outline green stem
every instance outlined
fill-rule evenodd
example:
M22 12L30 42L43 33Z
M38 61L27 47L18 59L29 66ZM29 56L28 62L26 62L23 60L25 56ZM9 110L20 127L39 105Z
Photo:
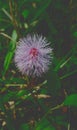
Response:
M68 55L72 52L70 51L71 52L67 54L59 63L55 68L54 70L57 71L61 68L64 67L65 64L69 61L71 57L70 56L67 60Z
M70 56L69 58L60 65L60 69L61 68L65 67L63 66L66 65L71 58Z
M63 79L68 77L72 75L77 72L77 70L73 71L69 73L64 75L65 76L60 77L60 79Z

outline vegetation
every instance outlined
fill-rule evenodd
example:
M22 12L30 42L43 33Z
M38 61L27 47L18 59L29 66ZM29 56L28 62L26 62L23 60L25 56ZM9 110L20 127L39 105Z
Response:
M17 0L1 0L0 3L0 130L77 130L77 74L77 1L67 0ZM26 76L21 74L17 69L14 62L14 56L16 47L18 42L20 38L24 37L28 34L32 34L33 33L41 34L46 37L51 44L51 48L53 48L53 61L48 72L44 76L36 78Z

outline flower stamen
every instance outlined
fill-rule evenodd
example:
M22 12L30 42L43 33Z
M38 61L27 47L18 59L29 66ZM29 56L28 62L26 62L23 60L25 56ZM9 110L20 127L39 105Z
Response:
M38 50L36 48L32 48L30 51L30 56L31 54L33 58L34 57L38 56Z

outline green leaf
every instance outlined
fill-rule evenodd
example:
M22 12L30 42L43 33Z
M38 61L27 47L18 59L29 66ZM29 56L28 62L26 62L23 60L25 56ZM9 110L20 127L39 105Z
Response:
M69 106L76 106L77 108L77 94L73 94L69 96L68 95L64 102L64 105Z
M54 122L60 125L62 125L66 127L68 126L68 122L66 120L67 117L65 113L65 115L60 115L60 113L58 114L54 116L54 115L51 117Z
M29 10L24 10L22 13L23 17L26 18L27 18L29 14Z
M6 55L4 63L4 67L3 76L4 76L9 67L10 64L14 53L15 45L16 47L17 34L15 30L13 30L12 37L13 40L10 41L9 47L10 51L9 49L8 52Z
M16 46L17 34L16 30L13 30L12 35L12 40L10 42L10 50L14 50Z
M42 120L39 124L39 122L37 123L36 130L55 130L55 129L47 119Z
M6 103L11 100L15 97L16 92L8 92L7 94L3 95L0 96L0 101L1 99L2 104Z
M16 97L20 97L25 95L28 94L27 90L20 90L16 95Z
M77 31L72 34L74 35L72 36L77 37Z
M13 55L13 52L8 52L5 58L4 65L4 71L5 73L8 69Z
M24 124L21 125L20 130L30 130L30 126L29 125L24 123Z

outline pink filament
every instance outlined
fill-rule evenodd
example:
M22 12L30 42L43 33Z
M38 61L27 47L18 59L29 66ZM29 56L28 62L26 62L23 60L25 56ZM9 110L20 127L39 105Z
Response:
M36 48L32 48L30 52L30 55L34 56L32 57L38 56L38 50Z

